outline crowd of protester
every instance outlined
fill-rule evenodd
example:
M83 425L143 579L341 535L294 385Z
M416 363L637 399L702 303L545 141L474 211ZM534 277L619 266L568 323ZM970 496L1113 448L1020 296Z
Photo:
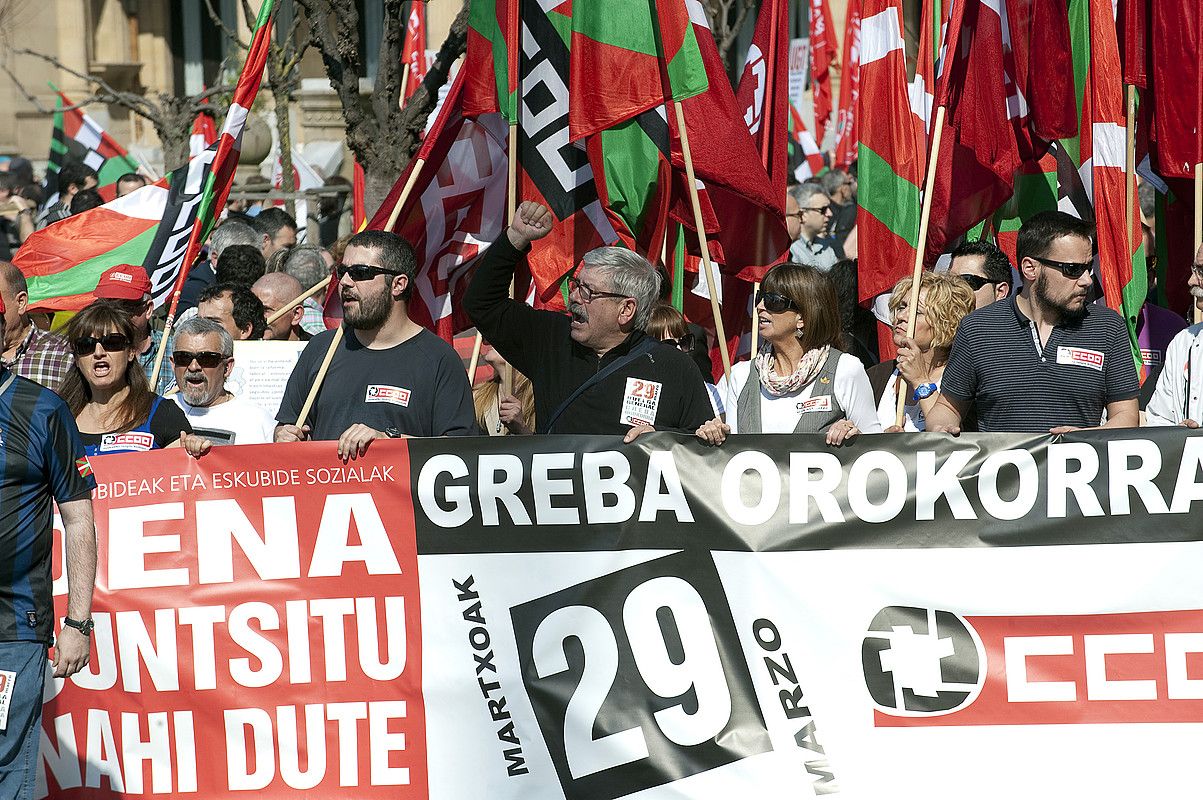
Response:
M409 308L417 266L412 246L393 234L369 231L326 243L300 243L297 223L283 208L230 205L183 285L177 322L166 346L146 273L136 265L119 265L100 276L93 305L76 314L59 334L30 306L25 276L6 262L0 264L5 366L66 398L91 453L183 446L199 454L218 444L337 439L341 457L359 457L373 438L447 435L622 434L628 442L651 429L693 434L714 446L739 433L822 433L831 447L862 434L905 431L1062 432L1078 428L1170 424L1197 427L1203 369L1191 370L1199 330L1164 309L1152 309L1164 371L1149 378L1143 395L1122 319L1097 301L1091 226L1059 211L1035 215L1019 231L1015 263L990 241L963 241L921 280L914 309L910 276L868 309L857 298L856 165L790 186L785 204L791 260L766 272L749 308L757 351L737 352L729 376L714 367L714 337L669 302L669 274L631 251L603 247L586 255L566 283L567 314L536 310L509 296L509 285L532 242L548 234L555 221L547 208L528 202L479 262L462 307L486 342L481 357L493 376L472 386L454 349L410 319ZM45 197L25 159L11 159L0 180L0 257L14 251L31 232L99 202L96 173L80 163L62 165L53 197ZM235 340L299 341L306 344L274 416L228 390ZM295 298L331 275L345 323L328 331L319 293L298 303ZM117 183L118 196L139 189L147 180L132 172ZM1203 275L1195 264L1191 291L1203 307ZM167 366L154 372L160 348L168 353ZM321 372L321 389L307 397Z

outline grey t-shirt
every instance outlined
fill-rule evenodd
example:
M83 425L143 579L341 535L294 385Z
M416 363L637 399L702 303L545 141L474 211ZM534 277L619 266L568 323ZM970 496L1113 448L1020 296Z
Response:
M356 338L354 330L347 327L307 420L313 440L336 440L355 422L383 431L392 426L407 436L478 435L470 386L460 357L448 343L426 330L391 348L380 350L368 349ZM331 329L314 337L307 345L291 375L275 419L282 424L295 424L335 332Z

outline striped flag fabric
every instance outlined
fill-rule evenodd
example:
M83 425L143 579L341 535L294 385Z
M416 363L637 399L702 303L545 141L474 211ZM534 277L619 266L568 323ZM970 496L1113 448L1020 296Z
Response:
M510 125L517 122L519 54L521 50L519 27L519 0L470 0L465 60L462 69L467 75L463 97L464 115L477 116L490 113L501 113ZM563 71L567 73L567 64L563 64Z
M790 124L789 120L790 104L788 93L788 3L784 0L765 0L761 7L753 37L738 84L736 95L737 104L744 109L743 118L761 156L761 162L767 171L774 190L784 198L787 181Z
M791 152L798 151L791 161L801 158L794 172L795 178L800 182L821 173L825 167L823 157L813 137L805 126L804 120L795 106L791 103L789 107L789 128Z
M243 127L260 84L270 42L271 16L274 0L265 0L256 21L253 40L219 139L195 159L176 169L164 180L33 233L12 260L28 280L31 307L47 310L77 310L89 304L101 273L118 264L141 264L150 276L155 306L160 306L180 291L188 269L226 201L236 165Z
M196 158L214 143L218 137L213 118L207 114L201 113L195 118L189 140L189 152L190 158Z
M836 126L836 142L833 163L836 168L847 170L857 155L857 120L859 96L861 0L848 0L842 63L842 74Z
M138 170L139 164L94 119L80 108L72 108L72 104L65 94L56 89L56 107L45 181L47 205L55 202L60 189L57 178L61 166L68 160L79 162L95 170L98 176L97 190L106 201L114 200L117 180L123 175Z
M922 123L911 109L906 76L901 0L862 0L860 63L861 103L875 112L873 124L860 126L858 156L859 205L857 215L859 246L859 298L862 304L887 291L913 268L918 241L922 171Z

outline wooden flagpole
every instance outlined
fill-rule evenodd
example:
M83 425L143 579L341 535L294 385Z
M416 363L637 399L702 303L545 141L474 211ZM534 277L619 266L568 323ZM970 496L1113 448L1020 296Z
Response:
M1203 162L1195 164L1194 177L1194 236L1193 241L1194 249L1191 255L1192 260L1203 244ZM1197 303L1192 314L1195 323L1203 322L1203 310L1199 310Z
M731 379L731 361L727 348L726 335L721 315L721 310L718 299L719 287L709 253L688 136L682 105L677 101L672 101L675 111L686 169L686 173L697 236L709 291L711 306L725 378L729 386Z
M274 322L281 317L290 312L298 305L302 303L307 299L327 287L332 280L332 275L327 276L295 298L272 313L266 320L269 327Z
M316 399L334 356L343 338L346 322L339 324L335 334L331 341L318 372L303 405L296 424L298 428L303 427ZM425 159L418 158L387 220L386 230L393 230L401 211L425 165ZM332 280L332 276L326 280Z
M1126 151L1125 174L1126 178L1125 201L1125 213L1126 228L1125 241L1130 254L1134 249L1132 241L1135 211L1136 176L1135 169L1135 123L1136 101L1136 87L1130 84L1127 88L1126 140Z
M946 111L946 107L942 105L937 108L933 131L934 131L922 201L920 225L908 304L907 338L913 338L915 332L925 249L929 225L933 191ZM906 393L904 389L904 380L900 373L897 385L897 400L895 425L901 429L904 425Z

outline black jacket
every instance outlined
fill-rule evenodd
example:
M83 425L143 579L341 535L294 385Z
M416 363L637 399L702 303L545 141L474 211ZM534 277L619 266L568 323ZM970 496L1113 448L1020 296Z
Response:
M638 331L600 358L590 349L570 339L570 318L564 314L534 309L507 296L515 265L526 256L514 248L504 232L486 251L465 294L462 306L487 342L496 347L509 363L531 380L535 394L536 422L542 425L572 392L590 377L630 351L645 335ZM655 429L691 433L714 414L700 372L689 356L670 346L656 343L653 349L586 390L560 416L551 432L563 434L625 434L630 426L621 422L623 402L629 379L660 384L654 425Z

